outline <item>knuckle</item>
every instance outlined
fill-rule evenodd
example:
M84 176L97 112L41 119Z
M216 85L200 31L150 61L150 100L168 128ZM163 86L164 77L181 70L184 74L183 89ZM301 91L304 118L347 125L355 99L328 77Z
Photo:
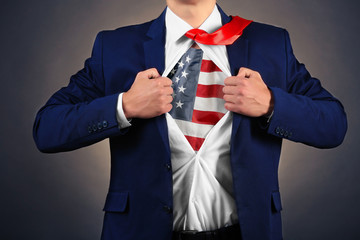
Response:
M144 72L149 73L155 73L157 70L155 68L151 68L149 69L148 69Z
M235 90L236 95L243 95L244 93L244 92L243 88L237 87Z
M226 85L229 83L230 79L230 77L226 77L228 78L225 78L224 83Z
M172 80L166 77L165 79L167 84L172 84Z
M155 82L155 86L159 88L160 86L161 88L162 84L161 79L157 79L159 78L155 79L154 84Z
M248 87L250 83L248 78L244 78L241 83L244 88L247 88Z
M172 96L168 96L168 100L167 103L171 103L173 101L173 97Z
M169 104L167 109L167 113L168 112L171 110L173 106L170 104Z
M228 91L228 87L226 86L222 88L222 91L225 95Z
M242 104L243 102L242 97L238 96L236 96L235 101L237 104Z
M162 107L160 109L160 114L167 112L168 106L166 105L162 105Z
M233 80L236 86L237 85L238 85L242 83L243 79L242 77L236 76L232 78L235 80Z
M137 73L136 78L140 78L143 74L143 72L141 71Z

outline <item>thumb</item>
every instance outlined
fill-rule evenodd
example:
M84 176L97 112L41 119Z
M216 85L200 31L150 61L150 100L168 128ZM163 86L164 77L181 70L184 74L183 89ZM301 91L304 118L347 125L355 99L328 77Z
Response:
M241 67L239 70L238 74L237 75L238 77L249 78L250 78L253 72L252 70L244 67Z
M160 77L160 75L156 68L152 68L145 71L145 72L148 79L152 79Z

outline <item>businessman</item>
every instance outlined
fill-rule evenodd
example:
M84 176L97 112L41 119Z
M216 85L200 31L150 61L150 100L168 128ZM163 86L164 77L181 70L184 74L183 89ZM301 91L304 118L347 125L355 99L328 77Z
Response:
M340 102L322 87L318 79L313 78L294 56L286 30L234 16L227 16L213 0L167 0L167 7L158 18L147 23L101 32L97 35L91 57L86 60L84 68L71 77L69 85L55 93L38 113L34 125L34 139L41 152L60 152L81 148L109 137L111 150L111 176L109 189L104 208L105 214L102 235L103 240L128 239L220 239L267 240L282 239L281 220L281 203L278 180L278 168L282 138L321 148L337 147L342 142L347 129L346 115Z

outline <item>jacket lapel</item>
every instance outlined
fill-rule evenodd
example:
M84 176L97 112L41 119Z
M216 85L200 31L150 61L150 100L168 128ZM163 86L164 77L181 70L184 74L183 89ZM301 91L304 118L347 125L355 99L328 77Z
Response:
M232 76L236 76L238 72L241 67L248 67L248 42L245 38L241 37L238 40L231 45L227 46L227 50L228 54L230 67ZM243 118L243 116L239 114L235 113L233 113L233 122L232 137L236 133L240 125L240 123Z
M165 66L165 39L166 35L165 20L166 8L159 17L152 22L147 33L148 40L144 42L144 51L145 65L146 69L152 68L156 68L161 76L164 70ZM157 117L155 120L160 133L162 139L165 145L169 155L170 155L170 150L168 136L168 130L164 113L163 115Z
M152 22L147 33L149 39L144 42L144 51L145 63L146 69L153 68L157 69L161 75L164 70L165 64L165 34L166 36L165 20L166 8L159 17Z
M227 45L227 50L230 67L231 72L232 76L236 76L238 72L241 67L248 67L248 40L247 40L245 35L243 35L231 45ZM234 113L233 116L232 140L234 140L233 136L234 136L238 129L240 125L241 121L243 117L242 115ZM231 17L227 16L219 6L218 6L222 19L223 24L224 24L228 23L231 19ZM246 30L243 31L246 32Z

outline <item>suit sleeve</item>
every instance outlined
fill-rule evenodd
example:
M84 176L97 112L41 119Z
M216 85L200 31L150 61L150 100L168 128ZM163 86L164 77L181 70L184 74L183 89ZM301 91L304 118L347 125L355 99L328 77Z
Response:
M274 112L267 131L271 134L297 142L301 142L319 148L328 148L335 147L341 144L347 130L347 123L346 116L342 104L327 91L322 87L319 80L311 77L304 65L299 63L294 56L288 33L284 30L285 47L286 55L286 89L274 87L270 87L273 93L274 101Z
M56 92L40 110L37 114L33 128L33 136L37 146L40 151L49 153L53 152L68 151L89 145L109 137L121 134L116 117L118 94L105 96L105 85L103 77L102 64L102 33L99 33L96 38L91 57L85 61L84 68L76 74L72 76L68 85Z

